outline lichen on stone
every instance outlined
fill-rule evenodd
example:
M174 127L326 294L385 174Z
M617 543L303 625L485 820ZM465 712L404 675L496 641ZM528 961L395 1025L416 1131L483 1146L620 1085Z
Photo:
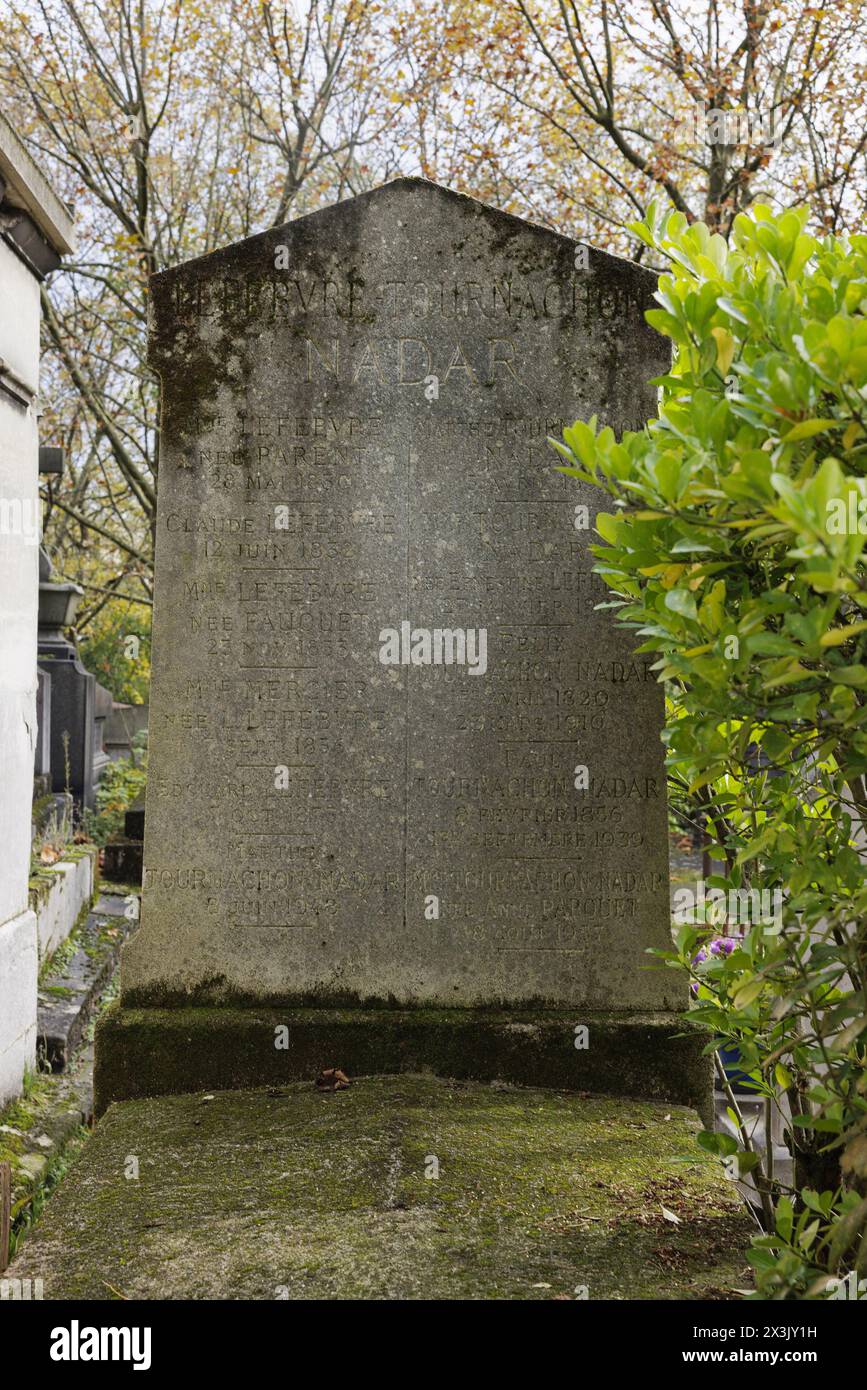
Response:
M252 1092L222 1092L126 1102L111 1107L11 1272L44 1279L46 1298L376 1299L508 1299L577 1298L720 1298L744 1284L743 1253L750 1232L736 1192L695 1144L696 1117L690 1110L651 1103L408 1076L359 1078L348 1090L323 1094L310 1082ZM130 1153L138 1158L139 1178L125 1176Z

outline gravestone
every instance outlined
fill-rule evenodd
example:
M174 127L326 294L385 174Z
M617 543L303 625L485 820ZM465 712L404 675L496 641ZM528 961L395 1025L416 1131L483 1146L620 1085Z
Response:
M78 809L93 808L96 803L95 790L109 760L103 746L103 729L112 705L112 696L82 664L76 646L64 635L72 623L83 591L77 584L54 582L51 562L46 552L41 550L37 647L40 673L48 677L52 699L42 708L46 719L40 722L40 738L47 744L50 767L50 786L58 799L70 795Z
M144 799L142 796L125 811L123 832L112 835L104 846L101 874L103 878L112 882L128 885L141 885L143 873Z
M667 370L667 346L643 321L656 282L652 273L417 178L404 179L154 277L151 355L163 392L142 923L123 951L120 1006L102 1026L101 1101L158 1090L299 1075L316 1062L386 1070L413 1065L532 1079L557 1056L553 1082L695 1097L707 1081L695 1040L668 1041L683 1025L684 989L672 972L648 969L647 949L670 944L662 690L630 634L615 627L590 551L601 494L559 474L547 438L594 412L617 430L639 426L656 411L651 378ZM289 1020L289 1051L264 1060L249 1039L262 1020ZM574 1030L592 1016L608 1043L582 1055ZM172 1018L186 1041L175 1063L156 1063ZM190 1042L211 1026L222 1028L220 1046ZM354 1059L333 1053L351 1037ZM162 1037L148 1034L158 1009Z

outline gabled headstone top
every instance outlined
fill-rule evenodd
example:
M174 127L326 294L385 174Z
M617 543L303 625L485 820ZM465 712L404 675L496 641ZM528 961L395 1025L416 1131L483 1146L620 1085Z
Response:
M126 949L122 982L125 1003L200 1002L614 1008L678 1007L666 972L647 972L645 948L669 942L666 809L661 743L662 697L649 664L596 605L607 597L590 554L598 495L559 474L546 437L595 412L617 429L637 426L656 410L652 378L667 369L666 346L643 321L655 283L649 272L422 180L402 179L154 278L152 356L163 390L143 923Z

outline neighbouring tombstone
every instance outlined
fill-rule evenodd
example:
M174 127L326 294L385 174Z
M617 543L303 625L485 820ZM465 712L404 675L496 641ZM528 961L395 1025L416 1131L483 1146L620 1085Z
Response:
M124 818L124 833L129 839L143 841L144 835L145 811L145 803L143 798L139 798L126 810Z
M144 799L134 802L125 812L123 834L114 835L104 846L101 874L103 878L112 882L137 886L142 884L144 821Z
M94 807L96 786L110 759L103 746L103 730L113 704L112 696L83 665L75 646L66 638L64 630L71 625L83 590L76 584L52 582L50 562L45 555L40 573L49 575L39 581L38 654L40 669L51 678L50 719L44 736L48 741L52 791L57 794L70 793L78 810Z
M146 734L148 719L148 704L132 705L115 702L106 721L104 737L104 747L111 760L131 757L136 746L135 740Z
M114 702L111 692L95 681L93 714L94 724L92 768L92 779L94 787L98 784L111 760L109 752L105 746L105 736L107 723L111 715Z
M705 1101L709 1066L684 1026L685 987L673 972L649 968L647 949L670 944L662 690L629 633L615 627L590 551L601 494L561 475L546 438L594 412L617 430L638 426L656 411L652 378L667 370L667 345L644 322L656 280L650 272L420 179L404 179L154 277L151 357L163 389L142 924L123 950L120 1007L105 1018L97 1051L98 1108L119 1096L218 1084L251 1084L335 1064L354 1072L411 1068Z

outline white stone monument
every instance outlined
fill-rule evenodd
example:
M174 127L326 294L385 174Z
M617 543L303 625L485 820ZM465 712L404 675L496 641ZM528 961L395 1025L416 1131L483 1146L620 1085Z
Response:
M40 283L72 247L72 222L69 212L54 193L4 117L0 114L0 445L0 748L3 757L0 781L0 1105L18 1093L25 1069L35 1062L38 952L35 915L27 908L36 720L36 659L40 509L38 493L38 418Z

